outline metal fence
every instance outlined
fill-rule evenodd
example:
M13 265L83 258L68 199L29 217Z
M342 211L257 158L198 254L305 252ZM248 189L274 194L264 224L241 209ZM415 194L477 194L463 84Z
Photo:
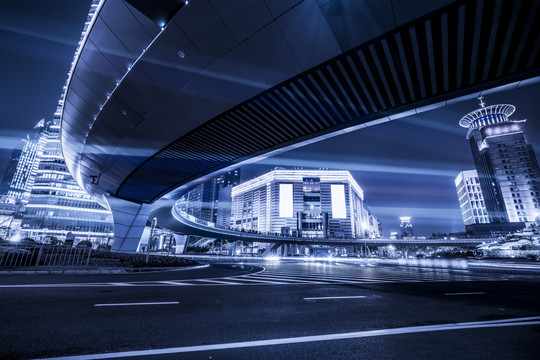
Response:
M54 267L77 266L88 266L92 249L87 247L55 246L51 245L43 244L39 245L0 246L0 267Z

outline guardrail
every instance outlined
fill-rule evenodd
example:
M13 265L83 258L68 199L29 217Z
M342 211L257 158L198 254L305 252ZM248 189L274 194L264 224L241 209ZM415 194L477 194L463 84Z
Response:
M306 245L315 244L352 246L385 246L389 245L404 246L475 246L483 243L496 241L498 239L482 238L439 239L384 239L350 238L323 238L297 237L282 235L275 235L256 232L244 232L211 223L188 214L174 205L171 211L175 219L184 225L192 229L196 229L207 234L202 233L197 235L212 237L232 238L233 237L239 240L276 243L286 243Z
M87 247L52 246L54 245L39 244L41 245L28 245L0 246L0 267L15 267L19 268L24 267L45 267L88 266L92 249Z

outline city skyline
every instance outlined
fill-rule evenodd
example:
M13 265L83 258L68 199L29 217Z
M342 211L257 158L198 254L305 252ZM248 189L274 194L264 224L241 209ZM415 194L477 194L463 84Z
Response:
M458 126L459 118L478 107L478 102L472 99L443 108L404 118L337 137L284 153L243 169L244 178L250 178L275 166L342 169L349 170L369 195L370 207L383 223L385 234L399 230L399 216L411 216L417 235L429 235L433 232L448 232L463 231L463 226L453 182L459 171L475 168L465 136L466 132ZM57 98L61 91L89 6L91 2L58 2L52 5L35 2L35 6L25 7L12 1L2 3L0 40L7 53L1 61L8 80L2 84L1 104L6 110L0 124L1 136L0 170L3 174L12 149L30 130L37 120L52 118ZM488 95L485 99L487 104L510 103L517 106L516 119L528 118L527 126L535 152L539 153L540 126L535 118L535 95L539 93L540 85L534 84L516 90ZM49 25L42 31L45 20ZM25 106L29 101L33 106Z
M399 216L411 216L416 235L428 236L435 232L447 233L465 231L454 182L460 171L474 169L474 163L466 137L467 131L459 126L459 120L468 113L481 107L474 97L469 100L360 130L296 149L245 167L242 174L245 180L276 166L314 168L318 167L336 169L349 170L368 195L368 205L383 223L384 234L399 230ZM540 152L540 123L534 116L535 102L528 98L540 92L540 85L534 84L520 89L494 93L486 96L484 100L488 105L509 103L517 107L514 119L527 119L526 126L537 157Z

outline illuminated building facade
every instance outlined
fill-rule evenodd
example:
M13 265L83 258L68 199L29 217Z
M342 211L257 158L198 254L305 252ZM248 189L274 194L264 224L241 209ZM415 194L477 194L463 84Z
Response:
M9 192L10 185L15 175L20 158L22 154L22 146L13 149L0 186L0 196L5 195ZM23 142L24 145L24 139Z
M0 239L8 239L13 232L20 224L22 218L22 214L23 206L21 200L10 197L6 195L0 195Z
M95 243L106 243L113 233L112 213L97 203L83 190L77 185L66 167L62 152L60 138L60 116L61 103L59 105L53 120L44 124L40 139L43 144L40 155L36 162L35 177L21 225L21 236L29 237L38 241L49 242L53 237L59 240L65 240L66 236L71 232L76 243L81 240L89 240Z
M37 169L37 165L45 143L45 137L42 135L46 124L43 118L35 125L33 133L23 140L24 144L21 150L14 149L9 165L4 177L3 188L7 188L6 194L10 197L20 200L23 204L27 203L29 198L31 189L33 185Z
M400 225L401 233L401 238L412 238L414 235L413 227L411 223L411 217L400 217L400 221L401 221Z
M302 237L367 238L380 236L379 222L365 206L363 191L348 171L316 170L301 170L275 170L232 188L232 203L231 226L239 230L273 234L280 234Z
M466 115L458 122L461 126L469 129L467 136L470 144L486 209L491 223L521 222L530 223L534 221L539 210L540 194L540 169L531 144L529 142L525 126L525 120L514 120L508 118L516 111L513 105L505 104L486 106L480 96L481 108Z
M467 170L459 173L455 180L455 183L459 201L462 216L465 225L489 223L489 219L483 196L477 171L475 170Z
M235 169L196 186L183 196L185 207L184 211L190 215L203 220L215 223L223 224L223 216L227 217L230 207L230 189L226 189L239 184L240 180L240 170ZM225 195L220 194L223 192Z

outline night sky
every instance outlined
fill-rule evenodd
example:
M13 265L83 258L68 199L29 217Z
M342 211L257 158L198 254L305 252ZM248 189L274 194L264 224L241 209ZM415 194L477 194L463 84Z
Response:
M276 166L339 169L349 170L363 189L370 208L382 220L385 234L399 230L399 216L411 216L416 235L429 235L433 232L455 232L464 230L454 183L454 179L460 171L474 168L469 145L465 138L466 130L458 126L458 121L462 116L478 107L478 101L470 100L447 107L404 118L330 139L288 152L243 169L243 179L252 178ZM90 5L90 0L36 1L2 0L0 4L0 80L0 176L2 176L11 151L41 118L51 119L68 72ZM540 120L537 115L540 84L533 84L519 89L491 94L484 99L487 104L510 103L518 107L513 119L528 119L529 136L538 157L540 153Z

